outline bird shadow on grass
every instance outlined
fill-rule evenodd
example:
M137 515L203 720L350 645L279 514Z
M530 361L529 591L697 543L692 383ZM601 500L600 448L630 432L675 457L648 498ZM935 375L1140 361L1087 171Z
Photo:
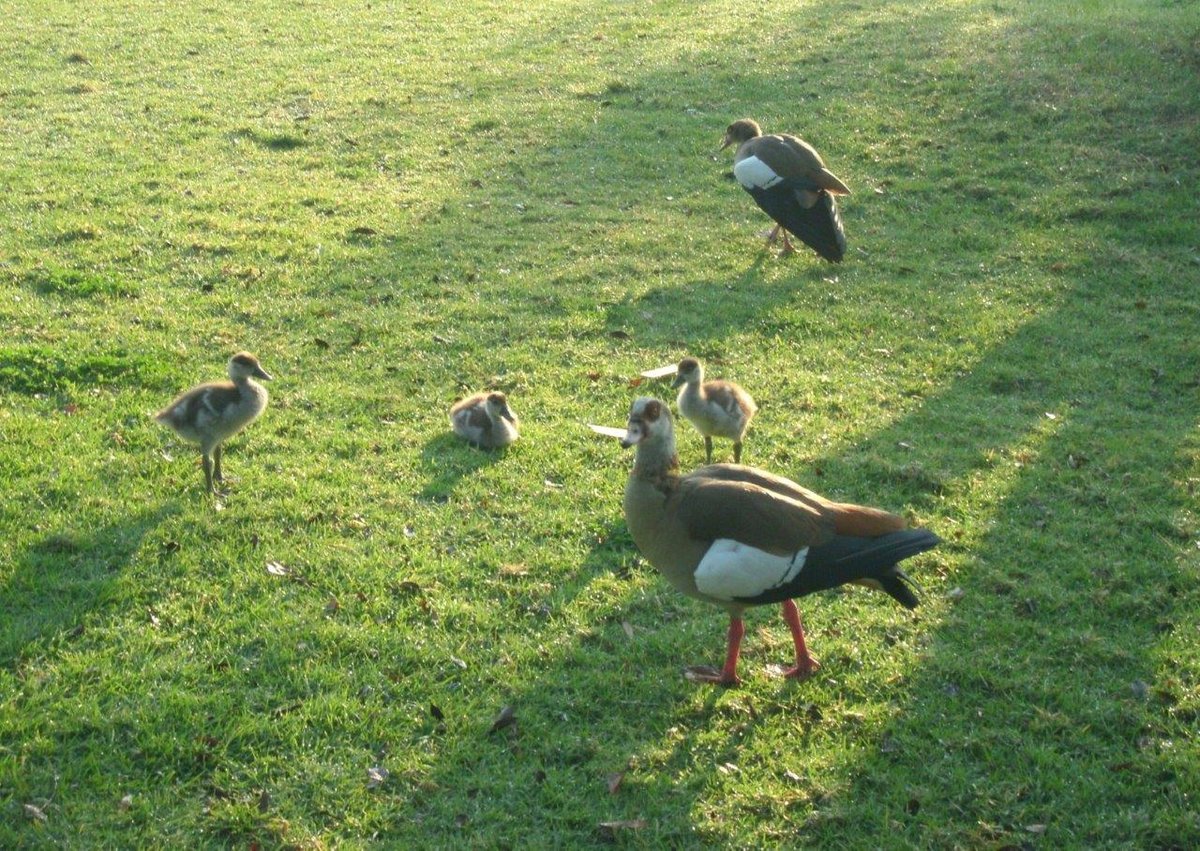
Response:
M28 547L10 579L0 590L0 608L5 614L0 640L0 665L18 664L22 658L37 654L48 645L58 640L71 640L83 634L88 613L103 605L107 587L132 561L146 536L178 510L172 503L136 513L125 520L88 532L65 529L49 533Z
M449 500L460 481L489 466L502 460L509 452L508 448L491 450L478 448L465 442L447 431L428 440L422 449L421 458L429 479L420 492L421 499L433 502L445 502Z

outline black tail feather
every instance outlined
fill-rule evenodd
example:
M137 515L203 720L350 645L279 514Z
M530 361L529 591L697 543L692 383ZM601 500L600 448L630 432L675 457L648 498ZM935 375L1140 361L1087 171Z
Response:
M759 596L741 600L750 604L763 604L782 601L853 582L864 582L879 587L907 608L916 608L918 600L911 587L916 585L897 565L900 561L937 546L942 539L927 529L905 529L874 538L839 536L822 545L810 547L803 567L792 581L772 589Z
M803 207L798 198L799 193L814 191L808 184L800 186L785 182L768 189L750 191L756 202L770 217L828 261L839 262L844 258L846 243L843 227L835 198L824 190L817 190L817 202L810 207Z

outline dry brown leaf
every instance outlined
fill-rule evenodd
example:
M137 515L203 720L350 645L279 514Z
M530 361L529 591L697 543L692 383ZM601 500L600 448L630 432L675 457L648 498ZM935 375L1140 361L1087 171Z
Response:
M44 811L40 808L32 804L24 804L25 815L30 819L42 822L47 822L47 817Z
M368 788L373 788L377 787L387 780L390 773L387 769L381 766L368 767Z
M499 572L502 577L521 577L528 575L528 567L523 563L514 563L502 565Z

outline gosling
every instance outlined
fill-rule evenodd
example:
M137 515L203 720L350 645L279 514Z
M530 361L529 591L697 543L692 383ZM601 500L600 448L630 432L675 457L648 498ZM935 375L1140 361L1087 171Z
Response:
M518 419L510 408L504 393L496 391L479 393L459 401L452 406L449 413L449 420L455 434L479 448L490 449L506 447L518 438Z
M170 428L183 439L199 445L207 489L211 494L218 494L215 483L224 483L222 468L222 444L260 416L268 402L268 391L253 379L271 380L272 376L264 370L255 355L242 351L233 355L228 362L227 371L230 380L204 383L183 392L153 417L156 421Z
M704 381L703 367L695 358L687 357L679 362L673 387L683 387L676 398L679 410L705 438L706 463L711 464L713 451L712 437L733 439L734 463L740 463L743 438L757 410L754 400L743 388L732 382L720 380Z

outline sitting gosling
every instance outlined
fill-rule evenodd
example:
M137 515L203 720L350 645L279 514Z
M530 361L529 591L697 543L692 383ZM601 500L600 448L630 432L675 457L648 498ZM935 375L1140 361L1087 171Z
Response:
M264 370L255 356L245 351L234 354L229 360L227 369L230 380L204 383L182 393L153 417L156 421L171 428L182 438L200 445L207 488L210 493L217 494L214 482L224 482L221 463L223 442L243 429L262 413L268 402L268 391L252 378L271 380L271 376Z
M706 450L706 463L712 464L712 436L727 438L734 440L734 462L740 463L743 437L757 409L755 402L745 390L733 382L718 380L704 382L703 368L695 358L687 357L680 361L673 387L684 386L677 398L678 409L704 437Z
M488 449L506 447L518 438L517 418L509 407L504 393L496 391L477 394L459 401L452 406L449 413L449 420L455 434L478 447Z

